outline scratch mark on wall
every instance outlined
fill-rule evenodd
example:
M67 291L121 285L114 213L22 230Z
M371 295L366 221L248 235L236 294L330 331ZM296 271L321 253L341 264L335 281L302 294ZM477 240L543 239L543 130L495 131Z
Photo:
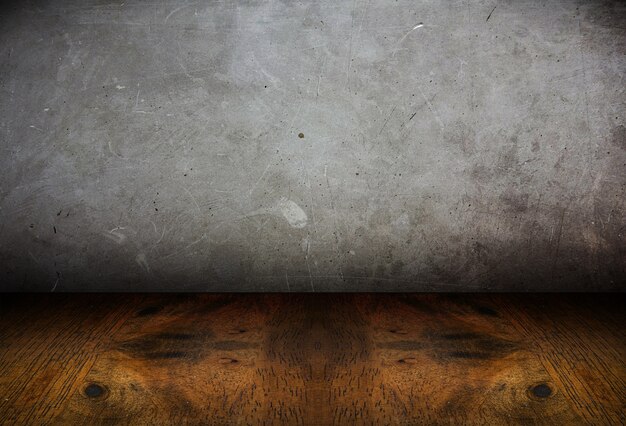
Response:
M171 17L176 13L181 10L189 6L187 5L183 5L171 11L166 17L164 21L164 24L166 24L170 18Z
M432 113L436 120L439 125L440 129L443 131L445 127L443 123L435 109L425 95L421 87L418 84L418 89L422 97L426 103L431 113Z
M380 130L378 134L379 137L382 133L384 129L391 117L397 106L395 104L391 111Z
M392 57L395 57L395 55L398 49L401 44L409 35L410 34L417 29L422 27L424 26L423 23L419 23L406 33L396 44L394 48L394 50L392 54Z
M262 180L270 166L269 163L265 168L261 175L257 180L254 185L250 188L249 193L249 195L253 195L252 194L258 185Z
M201 214L201 209L196 199L191 192L187 187L183 187L184 189L188 194L191 198L197 209L199 214Z

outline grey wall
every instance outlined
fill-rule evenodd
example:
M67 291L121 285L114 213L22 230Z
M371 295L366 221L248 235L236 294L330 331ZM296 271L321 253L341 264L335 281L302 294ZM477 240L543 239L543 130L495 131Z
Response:
M624 290L626 255L625 239L626 129L625 125L626 3L605 1L410 1L404 0L117 2L85 1L17 2L1 7L0 25L0 288L4 290L243 290L247 291L432 290Z

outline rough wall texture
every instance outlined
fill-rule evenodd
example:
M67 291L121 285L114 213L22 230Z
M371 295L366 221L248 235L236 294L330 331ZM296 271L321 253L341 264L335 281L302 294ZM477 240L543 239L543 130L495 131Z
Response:
M311 1L109 2L75 1L21 2L3 6L0 19L0 277L2 290L392 291L397 290L624 290L626 255L625 187L626 183L626 3L605 1L434 1L333 0Z

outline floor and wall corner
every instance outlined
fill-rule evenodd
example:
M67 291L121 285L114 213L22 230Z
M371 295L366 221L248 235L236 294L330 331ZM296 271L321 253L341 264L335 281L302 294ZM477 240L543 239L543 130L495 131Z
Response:
M626 425L626 84L626 1L594 0L8 0L0 4L0 425Z

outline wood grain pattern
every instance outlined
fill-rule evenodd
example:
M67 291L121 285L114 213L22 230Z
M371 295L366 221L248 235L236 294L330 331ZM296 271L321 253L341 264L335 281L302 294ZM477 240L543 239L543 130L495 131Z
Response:
M623 295L488 295L291 294L187 295L3 295L0 316L0 418L3 424L209 424L308 425L357 424L626 424L626 359L624 299Z

